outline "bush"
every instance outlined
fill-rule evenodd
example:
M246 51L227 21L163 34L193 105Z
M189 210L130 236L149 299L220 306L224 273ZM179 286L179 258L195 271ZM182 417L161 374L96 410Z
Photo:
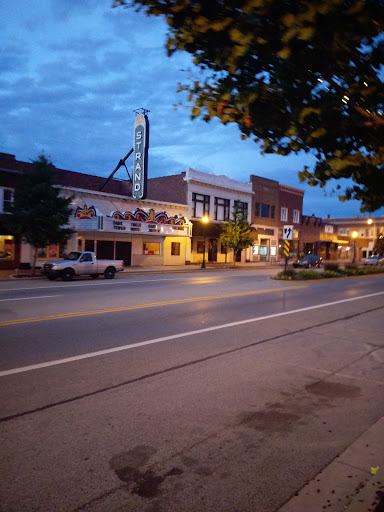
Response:
M301 270L296 273L295 279L300 280L322 279L322 274L313 270Z
M342 275L334 270L325 270L322 275L323 278L334 278L339 277Z
M357 265L352 263L349 263L345 264L345 270L347 271L352 270L350 271L356 270L358 269Z
M339 271L339 267L337 263L327 263L325 264L324 265L324 269L325 271L329 271L338 272Z
M286 280L290 280L295 279L295 277L297 273L295 270L291 269L287 269L286 271L281 271L273 277L275 278L273 279Z

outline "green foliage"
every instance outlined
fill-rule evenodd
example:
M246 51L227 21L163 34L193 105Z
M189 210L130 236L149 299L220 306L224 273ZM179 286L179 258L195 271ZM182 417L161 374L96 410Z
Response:
M337 272L339 269L339 265L336 263L325 263L324 266L324 270L327 271L332 271Z
M287 271L282 271L276 274L272 279L283 280L314 280L343 277L348 276L371 275L384 273L384 268L375 266L369 267L359 267L351 265L346 265L346 270L338 269L337 271L327 270L323 272L317 272L314 270L304 270L296 271L292 269L288 269Z
M236 201L232 219L228 219L227 223L221 223L222 232L220 236L221 242L227 247L231 249L235 252L240 251L252 245L253 245L253 239L248 236L252 229L251 224L247 220L245 216L240 213ZM235 265L235 258L234 263Z
M286 271L282 271L278 272L275 276L271 277L274 279L281 280L291 280L295 279L296 273L296 271L292 269L287 269Z
M314 270L302 270L298 271L295 277L296 280L316 280L321 279L323 274Z
M354 184L340 191L340 200L358 199L362 203L362 211L374 211L384 205L384 85L382 80L384 8L382 0L298 0L294 2L283 2L276 0L114 0L114 5L128 5L144 10L146 14L164 17L169 27L167 46L169 56L177 51L186 51L192 55L194 64L204 72L179 89L188 92L192 118L200 116L207 122L216 116L223 123L237 123L243 138L251 137L257 142L262 141L262 151L284 155L306 151L317 158L314 168L304 168L299 174L301 180L322 187L331 179L352 178Z
M325 278L333 278L340 277L341 274L333 270L325 270L323 273L322 277Z
M11 215L6 223L13 233L21 236L24 241L36 249L45 247L50 244L64 242L71 236L74 231L66 227L72 212L70 205L71 198L61 197L59 188L54 187L54 169L52 164L44 155L40 155L33 163L33 170L24 173L20 187L16 188L14 195L14 201L10 211Z
M374 246L373 250L374 254L379 254L380 256L384 256L384 236L383 234L379 234Z

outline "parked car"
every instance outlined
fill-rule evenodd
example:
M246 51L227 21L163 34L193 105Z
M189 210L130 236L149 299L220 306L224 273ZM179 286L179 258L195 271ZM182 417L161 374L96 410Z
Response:
M301 259L293 263L294 268L302 267L307 268L316 267L320 268L322 264L322 258L316 255L310 254L305 256Z
M125 270L123 260L97 260L95 254L92 252L85 252L75 251L70 253L62 260L52 261L44 263L42 270L42 275L44 275L50 280L54 280L59 277L66 281L72 280L75 275L89 275L93 278L98 278L99 275L104 275L105 279L113 279L116 272Z
M384 265L384 259L382 256L378 255L372 255L367 258L363 259L362 261L364 265Z

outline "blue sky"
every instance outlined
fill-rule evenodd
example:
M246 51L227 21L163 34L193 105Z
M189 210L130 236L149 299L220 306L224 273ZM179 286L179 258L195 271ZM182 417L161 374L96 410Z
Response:
M200 171L226 175L233 179L248 181L251 173L305 189L304 214L338 217L360 215L358 201L340 203L331 185L325 190L310 187L299 182L297 174L305 164L312 164L309 156L262 156L258 146L250 140L242 141L236 125L223 126L217 119L209 124L199 120L191 120L189 107L175 108L175 104L182 102L183 96L176 92L178 83L188 83L191 73L196 74L188 54L177 54L168 59L164 48L166 25L161 18L150 18L131 9L111 8L111 0L19 0L0 3L0 109L2 122L0 126L0 151L15 154L17 159L29 161L44 151L57 167L107 177L132 146L133 138L134 109L144 107L150 111L149 177L179 173L190 167ZM126 170L120 170L116 177L126 178ZM133 164L127 160L128 169ZM384 213L382 208L376 215Z

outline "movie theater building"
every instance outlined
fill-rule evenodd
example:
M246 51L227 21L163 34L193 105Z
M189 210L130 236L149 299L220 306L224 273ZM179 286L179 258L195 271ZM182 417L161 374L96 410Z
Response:
M105 178L55 168L55 183L60 187L62 195L72 197L73 216L69 225L77 232L61 247L55 244L39 250L37 265L41 266L46 260L63 257L65 253L74 250L87 250L94 251L99 259L123 259L126 266L183 265L190 260L190 252L192 232L192 225L188 218L188 205L150 199L136 200L132 198L131 182L114 180L109 183L105 192L99 192L105 183ZM12 192L20 180L22 173L31 169L32 164L15 160L14 155L0 154L0 173L1 185L7 185L3 188ZM0 233L8 254L12 255L7 260L7 268L16 268L20 265L29 265L32 261L32 247L22 243L10 233Z

